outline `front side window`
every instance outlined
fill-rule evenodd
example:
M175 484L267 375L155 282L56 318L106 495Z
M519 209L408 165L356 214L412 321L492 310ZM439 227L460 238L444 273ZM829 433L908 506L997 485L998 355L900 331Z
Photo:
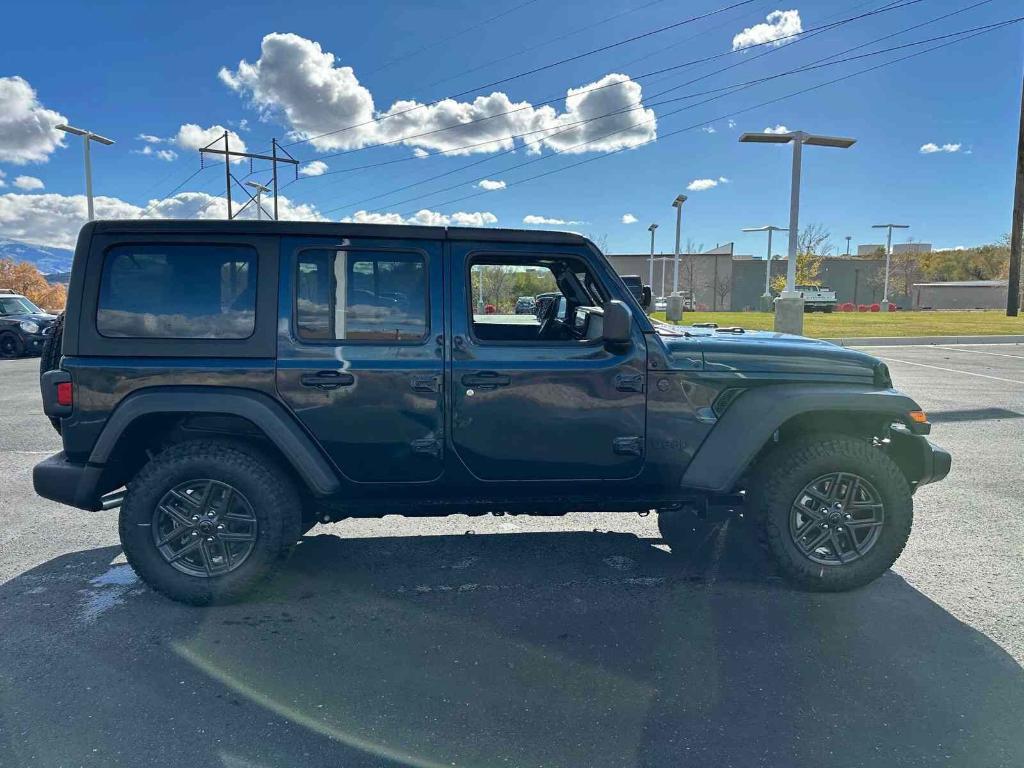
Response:
M300 252L297 263L296 324L299 338L314 341L350 340L355 341L400 342L423 341L428 330L427 275L425 259L421 254L327 249L310 249Z
M101 280L96 323L100 335L117 338L222 339L246 339L253 334L255 327L257 254L251 246L195 244L141 244L114 247L106 253Z
M27 314L38 314L43 312L27 299L22 297L0 297L0 315Z

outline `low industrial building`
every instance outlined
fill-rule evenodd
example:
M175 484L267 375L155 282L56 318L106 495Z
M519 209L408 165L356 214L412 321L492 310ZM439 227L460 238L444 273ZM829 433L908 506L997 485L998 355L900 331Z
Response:
M978 280L972 281L937 282L931 283L914 283L912 292L914 309L1002 309L1006 307L1008 290L1008 280Z

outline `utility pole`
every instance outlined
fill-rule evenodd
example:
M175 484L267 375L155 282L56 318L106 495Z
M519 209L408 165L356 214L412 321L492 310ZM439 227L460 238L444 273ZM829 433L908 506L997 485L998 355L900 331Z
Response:
M1020 302L1020 280L1024 227L1024 86L1022 86L1021 114L1018 143L1015 187L1012 225L1011 223L1010 257L1007 302L1007 316L1018 317Z
M95 218L92 185L90 142L95 141L108 146L114 144L113 140L83 129L64 124L55 125L55 128L64 132L83 137L84 155L85 185L86 191L88 220L91 221Z
M299 161L294 158L282 147L276 143L276 139L272 140L272 154L269 155L231 150L229 144L229 132L225 130L224 135L199 150L202 159L206 154L223 156L225 164L225 172L227 211L229 220L238 216L252 203L260 204L231 173L230 166L231 158L247 158L251 160L266 160L271 162L273 166L273 181L274 209L273 219L278 220L278 178L277 167L278 163L285 163L294 166L297 174L297 168ZM237 212L232 210L231 185L233 180L249 199ZM224 149L216 149L212 146L220 141L224 142ZM278 154L279 150L285 154L284 158ZM263 191L268 191L267 187L263 187Z

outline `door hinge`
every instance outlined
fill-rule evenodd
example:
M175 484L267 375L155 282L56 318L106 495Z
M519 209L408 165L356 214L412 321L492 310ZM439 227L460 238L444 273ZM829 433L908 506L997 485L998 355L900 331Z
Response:
M627 437L618 437L613 440L613 452L618 455L624 455L641 456L643 452L643 441L641 437L637 436L629 436Z
M429 455L438 458L441 456L442 448L442 444L440 439L432 437L426 437L412 441L410 445L414 453Z
M644 383L643 374L618 374L615 378L615 387L618 391L631 392L642 392Z
M440 381L441 377L438 375L416 375L411 378L410 385L413 391L425 393L436 393L440 391Z

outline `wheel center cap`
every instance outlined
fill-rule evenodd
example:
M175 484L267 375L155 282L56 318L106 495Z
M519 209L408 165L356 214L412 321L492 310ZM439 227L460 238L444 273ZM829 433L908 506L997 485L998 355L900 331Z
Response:
M199 523L198 527L201 533L206 534L212 534L216 530L216 526L213 520L204 520Z
M830 523L839 523L842 519L842 515L839 511L834 511L828 515L828 519Z

